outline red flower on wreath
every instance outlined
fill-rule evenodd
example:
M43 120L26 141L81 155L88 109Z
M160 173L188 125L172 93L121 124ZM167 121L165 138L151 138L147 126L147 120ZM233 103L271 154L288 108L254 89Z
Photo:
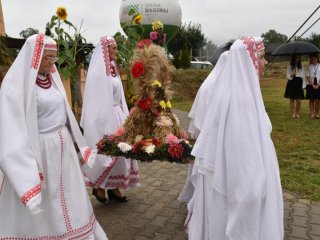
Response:
M179 143L175 143L177 144L173 144L169 145L168 150L168 152L172 158L174 158L181 159L182 157L183 150L183 146Z
M145 71L144 64L141 62L138 61L134 63L131 69L131 73L134 78L138 78L144 75L145 73Z
M137 153L142 150L144 146L145 147L148 143L147 141L143 140L140 141L134 144L133 148L132 149L133 152L136 153Z
M137 106L138 107L142 110L144 111L149 109L151 105L151 99L149 96L145 98L142 98L138 101Z
M104 138L100 140L96 145L98 150L103 150L105 146L105 139Z
M147 46L147 47L151 45L152 43L153 42L149 39L143 39L139 41L137 45L137 48L140 49L141 49L145 46Z
M159 139L155 138L152 139L152 144L156 145L154 146L159 146L161 143Z

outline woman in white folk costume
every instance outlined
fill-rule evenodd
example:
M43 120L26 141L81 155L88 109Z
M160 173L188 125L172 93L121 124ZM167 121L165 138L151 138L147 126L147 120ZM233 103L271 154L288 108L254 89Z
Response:
M231 47L225 66L215 87L215 93L211 98L211 103L200 133L194 146L192 153L199 161L197 178L194 194L188 205L189 214L186 223L189 239L194 240L225 240L283 240L283 201L277 157L270 135L272 127L264 106L259 83L259 75L263 74L266 62L264 58L264 46L261 38L247 38L238 39Z
M95 148L98 141L105 135L114 134L117 129L123 124L128 115L128 110L124 95L122 84L116 64L117 54L117 45L115 40L111 37L102 37L96 47L92 56L89 67L86 82L83 103L83 109L80 124L84 131L84 136L90 147ZM88 176L90 180L95 179L87 184L93 187L93 195L101 202L107 202L104 189L108 189L108 194L109 200L114 199L121 202L125 202L128 200L122 194L119 189L126 189L129 187L139 187L140 185L138 170L138 165L136 160L128 159L121 157L111 157L99 155L96 160L95 166L87 172Z
M77 153L74 144L79 148L82 156L81 166L92 166L96 153L86 146L75 118L67 102L66 95L58 72L54 64L57 56L57 47L53 39L41 34L29 37L6 75L1 88L0 95L0 167L4 175L4 179L1 186L0 199L0 239L108 239L95 217L86 188Z
M214 68L202 84L199 89L191 109L188 116L190 119L190 123L188 131L193 138L197 138L200 133L204 120L208 110L208 106L210 105L211 99L215 91L215 85L217 82L221 73L224 68L226 60L228 55L228 51L224 51L220 56ZM194 165L193 163L188 163L188 173L186 182L178 198L178 201L189 202L192 196L194 191L194 187L191 180L192 171L197 172L197 168L194 168ZM197 163L195 166L199 166L198 165L198 160L195 160ZM194 181L197 179L193 176Z

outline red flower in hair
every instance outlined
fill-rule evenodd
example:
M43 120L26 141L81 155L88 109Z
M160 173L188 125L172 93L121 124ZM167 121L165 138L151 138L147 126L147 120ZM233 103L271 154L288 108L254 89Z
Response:
M143 39L139 41L137 45L137 48L140 49L141 49L145 46L150 46L152 43L153 42L149 39Z
M145 74L145 70L144 65L142 62L135 62L132 67L131 69L131 73L134 78L138 78Z
M183 146L179 143L175 143L177 144L173 144L169 145L168 150L169 153L172 158L176 158L181 159L183 151Z
M141 110L145 110L144 111L149 109L151 105L151 98L149 97L145 97L147 98L142 98L138 101L137 105Z

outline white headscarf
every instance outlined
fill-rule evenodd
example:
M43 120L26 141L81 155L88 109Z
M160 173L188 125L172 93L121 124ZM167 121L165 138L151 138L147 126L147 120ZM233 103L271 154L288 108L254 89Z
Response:
M214 94L216 81L220 76L224 68L226 60L228 55L228 51L221 54L214 68L202 84L199 89L191 109L188 116L191 119L189 127L189 131L193 137L197 137L201 129L206 115L208 110L208 107L211 101L212 94Z
M231 48L221 76L222 80L215 85L215 94L211 99L211 104L208 109L208 113L192 152L194 156L202 161L205 168L214 172L212 185L216 192L226 199L225 206L227 210L226 239L235 240L259 239L264 240L270 239L277 240L283 240L283 203L277 157L270 135L271 125L266 113L261 93L257 71L257 58L258 48L253 38L245 38L235 41Z
M98 141L102 138L104 134L113 134L118 127L113 115L113 84L111 72L111 68L112 64L116 69L116 62L110 62L108 46L116 44L115 40L111 37L102 37L94 50L90 63L87 76L84 95L81 119L80 124L83 128L86 140L91 147L95 148ZM124 95L123 89L121 87L121 107L127 117L128 114L128 110ZM119 78L118 71L116 70L117 74L116 78Z
M39 69L44 49L52 50L56 49L54 40L42 34L37 34L28 38L5 77L1 87L0 96L0 167L4 174L9 180L17 194L26 205L31 209L41 201L40 193L41 187L40 182L44 183L47 177L43 175L41 160L40 147L37 118L36 79ZM67 101L66 95L59 75L55 66L53 65L50 73L53 80L59 90L65 98L68 120L71 129L71 133L81 152L84 162L91 166L94 157L90 148L88 148L82 136L74 116ZM31 195L30 189L34 189ZM42 184L43 188L46 185Z

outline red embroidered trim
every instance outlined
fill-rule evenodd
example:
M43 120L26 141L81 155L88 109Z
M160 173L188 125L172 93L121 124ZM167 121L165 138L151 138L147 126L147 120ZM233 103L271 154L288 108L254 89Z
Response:
M43 181L44 181L44 177L42 173L39 173L40 180Z
M110 182L106 183L105 188L116 188L129 189L127 188L136 184L140 183L140 179L138 178L130 178L129 182Z
M68 212L68 208L66 202L64 193L63 178L62 173L63 161L64 145L64 141L63 136L61 131L58 131L59 139L60 137L61 149L61 159L60 164L61 162L60 179L60 194L61 200L60 198L61 203L61 207L62 207L65 224L68 232L72 230L72 228L70 218Z
M45 45L44 49L48 50L52 50L57 51L57 45L53 43L49 43L45 44Z
M92 151L89 147L85 150L83 157L83 161L81 162L81 166L87 163Z
M89 236L92 234L93 234L96 221L94 214L93 213L90 217L89 223L82 227L69 231L64 234L55 236L51 236L31 237L20 237L22 238L16 237L5 237L0 239L9 240L49 240L47 239L54 240L63 240L70 239L68 240L74 239L74 240L78 239L82 239L87 236Z
M106 70L107 77L108 75L109 77L111 73L112 75L112 68L109 56L109 51L108 46L111 45L116 45L116 41L113 39L107 39L107 37L105 36L103 37L101 37L100 41L102 48L103 54ZM118 72L115 68L116 75L114 76L114 72L113 74L114 78L117 74Z
M31 68L37 69L39 65L40 59L41 54L43 49L44 43L44 35L42 34L38 34L37 37L36 41L36 45L35 45L32 59L32 63Z
M37 185L28 191L21 197L21 201L22 201L24 205L26 205L30 199L37 195L41 192L41 186L42 185L38 184Z
M246 50L248 51L249 55L251 58L253 62L253 64L257 72L258 72L258 67L259 69L258 63L257 52L257 48L254 39L250 37L246 37L241 39L242 40L244 45L246 46Z

